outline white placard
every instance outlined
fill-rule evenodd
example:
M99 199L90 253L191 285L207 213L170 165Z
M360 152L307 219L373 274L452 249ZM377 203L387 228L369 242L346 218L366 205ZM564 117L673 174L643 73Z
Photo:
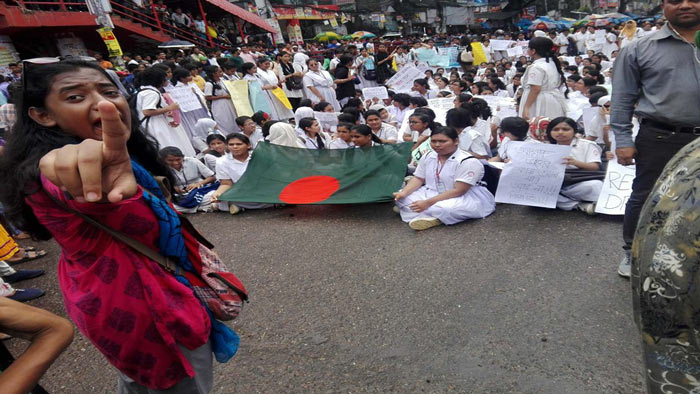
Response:
M362 94L365 100L368 100L373 98L384 99L389 99L388 93L386 87L382 86L377 87L363 88L362 90Z
M189 112L203 108L202 105L198 98L190 86L184 86L182 87L173 87L166 89L172 98L179 106L180 112Z
M519 115L514 107L501 107L496 113L496 114L502 121L504 118L511 117L516 117Z
M447 111L455 107L454 100L453 96L448 98L442 98L428 99L428 107L434 110L437 109Z
M583 110L582 118L583 118L584 129L586 133L588 136L592 127L592 122L595 117L600 111L601 107L590 107Z
M606 43L606 31L604 30L595 30L594 39L594 43L597 45L602 45Z
M322 127L326 128L330 128L338 125L338 117L339 113L333 112L318 112L314 111L314 118L318 120Z
M564 179L565 169L564 158L570 155L571 146L515 141L509 151L511 161L504 166L496 194L496 202L548 208L555 208L558 195Z
M510 57L517 57L522 56L524 52L522 46L516 46L512 48L507 48L507 55Z
M595 212L609 215L624 215L626 204L630 197L632 190L632 184L635 177L636 166L623 166L617 163L617 158L608 162L608 166L602 189L596 207Z
M401 69L385 83L390 88L395 92L410 92L413 85L414 80L425 77L424 72L415 67L411 66L408 66Z
M505 51L510 48L511 44L512 45L513 41L509 40L491 40L490 42L490 46L492 50L497 51Z

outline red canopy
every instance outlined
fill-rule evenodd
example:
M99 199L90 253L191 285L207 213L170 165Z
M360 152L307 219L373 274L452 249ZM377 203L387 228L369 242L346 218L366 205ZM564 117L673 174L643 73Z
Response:
M222 9L223 10L259 27L267 31L273 33L277 31L270 25L261 17L242 8L230 3L225 0L204 0L209 3Z

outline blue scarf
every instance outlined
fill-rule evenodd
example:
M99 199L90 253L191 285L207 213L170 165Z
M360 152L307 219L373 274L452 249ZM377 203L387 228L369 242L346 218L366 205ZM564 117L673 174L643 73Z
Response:
M159 250L162 255L173 259L182 270L197 274L187 255L178 214L168 205L159 185L149 172L132 159L131 163L134 175L138 184L150 193L143 193L143 197L148 203L158 221L160 229L159 240ZM209 315L211 323L210 340L216 360L221 363L229 361L235 354L241 341L236 333L222 322L215 319L207 306L202 303ZM176 279L192 290L192 286L184 276L175 274Z

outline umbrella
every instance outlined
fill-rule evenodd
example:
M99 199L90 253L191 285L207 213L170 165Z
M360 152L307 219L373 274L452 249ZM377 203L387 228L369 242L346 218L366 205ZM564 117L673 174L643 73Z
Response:
M335 39L336 40L341 40L342 38L341 36L334 32L333 32L327 31L329 32L324 32L320 33L313 38L313 40L321 42L324 42Z
M181 40L179 40L175 39L177 40L172 40L164 42L159 45L158 44L158 48L164 49L179 48L191 48L196 46L192 43L187 41Z
M343 38L341 39L345 40L349 40L353 39L352 35L345 35L341 37Z
M364 31L358 31L352 34L353 38L361 38L359 39L368 38L374 38L377 36L376 35L370 32Z
M534 31L535 30L548 30L555 29L556 27L555 23L539 18L537 19L533 20L531 25L529 26L528 30Z

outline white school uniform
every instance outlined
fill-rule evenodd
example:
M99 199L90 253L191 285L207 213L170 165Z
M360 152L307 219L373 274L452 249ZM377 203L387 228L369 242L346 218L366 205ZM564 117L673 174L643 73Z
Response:
M602 180L589 180L562 187L556 203L557 208L564 210L572 210L581 202L596 202L600 194L603 184ZM571 144L572 149L570 156L576 160L588 163L601 163L601 151L599 146L595 142L575 137ZM566 169L576 169L577 167L569 164Z
M380 130L376 134L380 139L388 141L393 141L394 143L398 142L398 130L393 126L387 123L382 122Z
M151 116L145 120L144 111L160 109L166 105L165 100L157 89L152 86L142 86L142 91L137 94L136 106L142 129L145 124L145 132L156 140L161 148L172 146L179 148L184 155L190 157L194 157L196 153L186 132L181 125L175 126L171 126L165 114Z
M214 172L199 160L191 157L184 157L181 170L177 170L173 168L170 168L174 178L174 186L179 187L184 189L187 185L194 183L214 175ZM176 204L174 204L177 211L183 213L195 213L197 210L208 211L211 204L211 197L214 193L214 189L203 196L202 200L196 207L188 208L181 207Z
M240 132L240 129L235 121L237 114L233 102L229 99L211 100L211 111L213 119L216 121L220 129L227 135L236 132ZM222 81L219 81L215 84L209 81L205 83L204 95L209 96L221 96L230 94Z
M472 127L468 127L463 130L459 135L459 148L465 152L471 152L477 155L491 157L490 148L488 144L483 137L477 130Z
M346 149L354 147L354 144L351 142L346 142L340 138L336 138L331 141L331 142L329 146L329 149Z
M484 166L478 159L469 159L469 155L458 148L453 155L440 167L437 153L432 151L422 158L413 174L417 177L425 180L424 185L406 197L397 202L402 220L407 223L416 218L436 218L446 225L452 225L468 219L486 217L495 211L495 198L485 187L478 184L484 174ZM410 206L413 202L427 199L454 188L456 182L463 182L472 186L464 195L441 201L431 206L425 211L418 213L411 210Z
M321 149L316 138L312 138L305 133L304 132L301 136L307 149ZM326 149L328 149L331 143L331 139L329 135L322 131L319 133Z
M234 158L230 152L227 152L226 154L218 159L216 163L216 176L218 181L227 180L233 181L234 185L238 182L245 172L250 161L250 154L245 161L240 161ZM248 209L259 209L272 207L274 204L244 202L242 203L236 203L234 204L241 208ZM226 201L218 201L219 210L229 212L229 203Z

